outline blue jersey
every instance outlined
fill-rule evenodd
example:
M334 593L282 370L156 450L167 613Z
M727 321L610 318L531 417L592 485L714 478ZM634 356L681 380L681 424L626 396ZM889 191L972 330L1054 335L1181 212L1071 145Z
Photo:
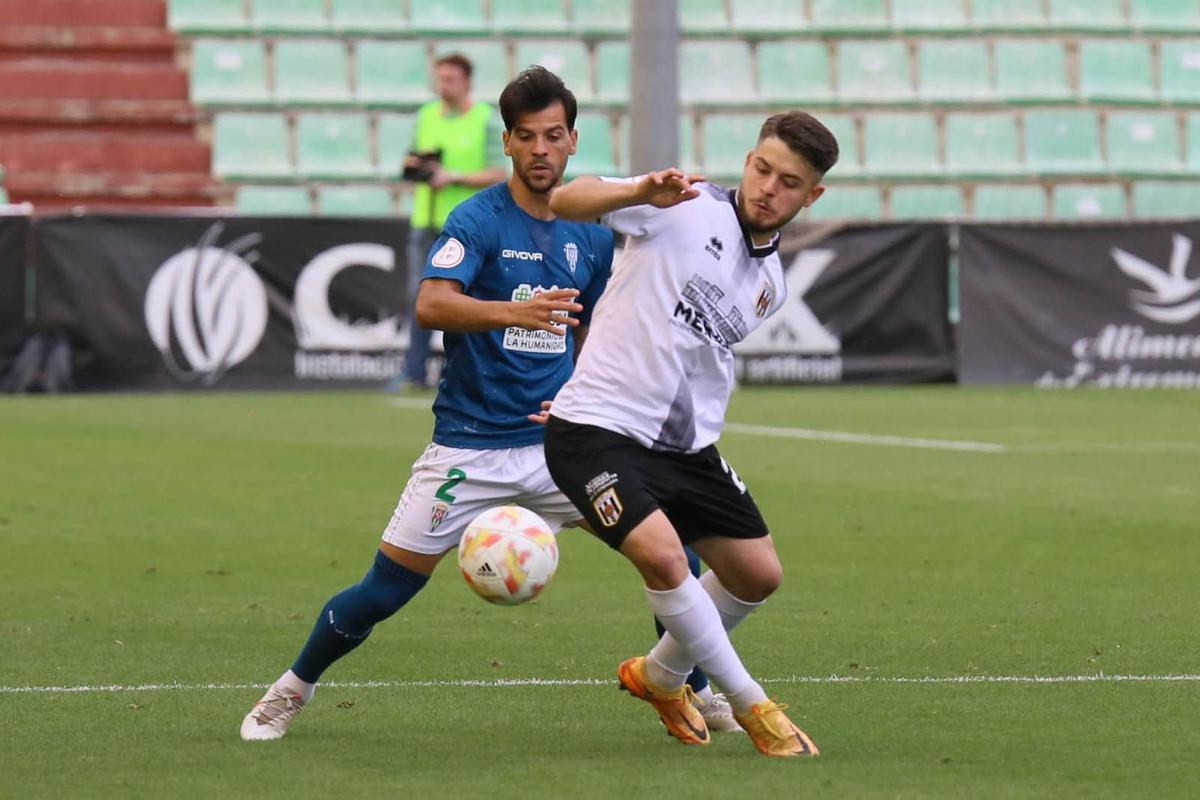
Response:
M461 283L467 296L486 301L521 301L552 289L579 288L580 324L586 326L611 273L613 234L606 226L560 220L544 221L533 218L516 204L505 181L478 193L454 208L429 255L422 278L452 279ZM451 447L481 449L517 447L542 443L544 427L526 418L540 410L540 402L553 399L573 371L574 343L569 327L565 335L514 328L462 334L446 332L444 339L446 358L433 408L436 419L433 442Z

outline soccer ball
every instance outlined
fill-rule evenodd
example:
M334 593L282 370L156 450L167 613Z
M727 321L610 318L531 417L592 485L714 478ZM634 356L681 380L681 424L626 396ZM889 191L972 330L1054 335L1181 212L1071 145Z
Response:
M536 514L519 506L509 505L488 509L476 516L467 527L459 545L458 558L461 571L467 583L478 595L495 604L516 605L529 601L541 593L555 573L558 562L558 550L556 540L548 525Z

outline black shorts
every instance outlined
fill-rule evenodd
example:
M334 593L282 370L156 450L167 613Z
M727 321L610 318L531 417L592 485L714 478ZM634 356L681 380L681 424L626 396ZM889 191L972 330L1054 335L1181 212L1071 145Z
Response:
M666 514L684 544L712 535L733 538L761 538L769 533L758 507L742 482L711 445L693 454L652 450L623 435L594 426L568 422L551 416L546 428L545 457L552 479L583 514L599 537L616 550L631 530L658 508Z

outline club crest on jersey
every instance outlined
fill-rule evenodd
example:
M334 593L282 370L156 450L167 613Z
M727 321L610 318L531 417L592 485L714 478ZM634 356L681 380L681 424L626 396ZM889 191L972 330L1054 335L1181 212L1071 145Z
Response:
M760 318L764 318L767 314L773 302L773 290L769 283L763 286L757 298L755 306L755 315Z
M564 244L564 253L570 270L573 275L576 270L578 259L578 246L573 242L568 242Z
M431 531L435 530L445 519L448 513L450 507L449 503L440 500L433 502L431 517Z
M617 524L623 511L623 506L616 491L616 487L610 487L593 500L593 506L605 527L612 527Z
M450 237L443 245L432 257L431 263L434 267L448 269L455 267L462 263L465 256L465 249L461 242L455 238Z

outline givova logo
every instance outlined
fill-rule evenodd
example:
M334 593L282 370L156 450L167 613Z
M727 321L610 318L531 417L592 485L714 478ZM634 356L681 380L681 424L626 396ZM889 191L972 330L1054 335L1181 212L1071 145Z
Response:
M251 251L260 241L259 234L248 234L223 247L213 246L224 226L216 222L201 238L195 247L183 250L162 264L151 280L144 301L144 316L149 335L173 375L182 381L199 381L207 386L213 384L232 367L246 359L259 345L266 328L268 312L266 290L252 266L258 255Z
M1186 275L1193 248L1193 240L1176 233L1172 240L1172 250L1168 268L1163 270L1143 259L1118 248L1112 249L1112 256L1122 272L1146 285L1152 291L1130 290L1130 304L1133 309L1144 316L1155 321L1168 324L1182 324L1191 321L1200 315L1200 278L1190 280Z

